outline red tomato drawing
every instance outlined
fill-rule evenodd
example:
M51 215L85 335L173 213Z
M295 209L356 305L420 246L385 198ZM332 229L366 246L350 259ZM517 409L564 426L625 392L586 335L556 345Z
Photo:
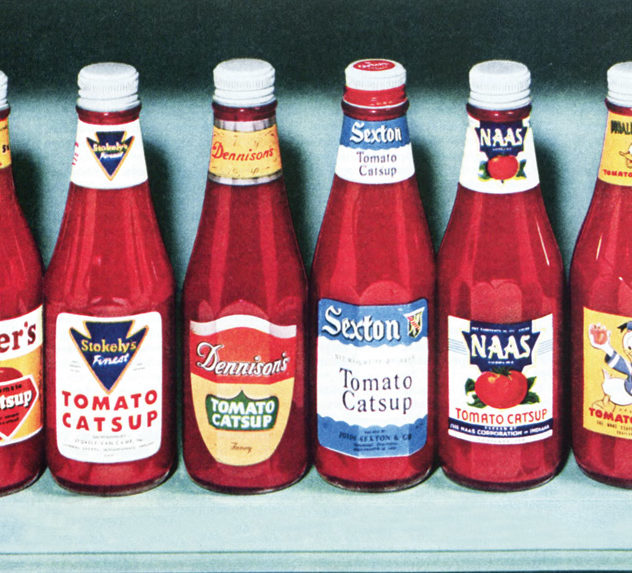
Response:
M22 373L18 370L14 368L10 367L0 367L0 382L3 382L18 379L23 377Z
M487 171L492 178L498 180L504 180L512 178L517 174L519 167L519 163L516 157L511 155L503 156L505 155L499 155L489 159L487 166Z
M517 405L521 403L525 397L528 389L528 383L527 379L521 372L514 370L510 370L507 374L503 374L494 372L485 372L480 375L475 383L475 390L476 394L480 400L489 406L499 409L506 409Z
M606 344L608 337L607 333L607 329L600 325L594 324L590 326L590 332L593 337L595 343L599 345Z

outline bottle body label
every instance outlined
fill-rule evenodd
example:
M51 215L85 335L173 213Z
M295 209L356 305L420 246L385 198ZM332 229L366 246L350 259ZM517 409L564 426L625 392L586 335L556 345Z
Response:
M267 460L274 454L283 437L291 411L296 371L297 325L277 325L258 317L247 315L229 315L210 322L190 322L189 340L191 389L196 424L209 453L219 462L233 466L250 466Z
M43 333L42 306L29 313L15 318L0 321L0 447L13 444L30 438L42 430L43 424L42 389L42 349Z
M8 118L0 120L0 170L11 165L11 158L9 136L8 122Z
M318 441L321 446L352 457L364 459L408 456L422 449L427 440L428 402L428 305L424 298L404 305L358 306L324 298L318 302L317 392Z
M605 313L584 308L583 335L583 428L601 434L624 439L632 439L632 317Z
M248 122L237 122L222 120L216 118L213 131L211 154L209 166L209 177L216 182L232 185L253 185L268 182L279 178L282 174L282 165L276 124L273 118Z
M632 186L632 117L628 115L622 115L609 110L601 158L598 177L602 181L615 185Z
M413 176L415 172L407 121L405 116L389 120L379 121L369 121L354 119L344 114L342 130L335 171L337 176L347 181L366 184L389 184L403 181Z
M506 122L496 122L479 120L469 115L469 120L459 181L462 186L473 191L494 194L507 194L527 191L539 185L539 178L532 132L529 117Z
M118 317L97 317L60 312L56 320L55 392L56 402L56 437L58 449L63 456L80 462L101 463L129 462L150 457L160 450L162 427L163 372L162 321L160 313L154 311L140 314Z
M148 179L139 119L130 122L114 125L100 125L78 121L76 142L71 174L71 181L75 184L83 187L101 189L120 189L142 184Z
M466 441L485 444L518 444L538 441L553 436L553 315L547 315L530 321L508 324L499 324L468 320L452 316L448 316L448 349L449 435Z

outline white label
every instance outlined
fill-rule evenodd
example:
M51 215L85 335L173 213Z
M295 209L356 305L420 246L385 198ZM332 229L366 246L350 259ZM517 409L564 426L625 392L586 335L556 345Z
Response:
M413 176L415 171L407 123L405 116L386 121L367 121L355 119L344 115L335 173L342 179L353 182L369 184L388 184L403 181Z
M58 315L56 326L56 418L57 444L62 456L78 461L96 463L128 462L146 458L156 453L160 449L162 425L162 320L158 311L120 317L97 317L63 313Z
M427 302L424 298L406 305L372 306L358 306L323 298L319 303L318 314L317 404L319 443L326 448L357 458L399 457L413 454L424 446L427 438L428 386L428 349Z
M494 194L507 194L527 191L539 185L539 178L532 131L528 117L517 120L505 122L479 121L470 115L459 181L462 186L473 191Z
M115 125L100 125L85 123L79 119L71 176L71 180L74 184L84 187L100 189L121 189L141 184L148 179L139 119L131 122Z
M449 356L449 435L471 442L493 444L517 444L537 441L553 436L553 315L548 315L531 321L508 324L500 324L472 321L452 316L448 316Z

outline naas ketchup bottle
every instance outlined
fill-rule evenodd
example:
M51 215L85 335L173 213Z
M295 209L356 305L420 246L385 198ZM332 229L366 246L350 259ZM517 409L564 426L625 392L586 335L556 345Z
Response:
M255 59L235 59L222 62L214 69L214 124L208 178L200 222L184 284L184 414L183 453L188 473L199 485L214 490L235 493L253 493L281 489L299 480L306 472L309 460L308 449L305 330L307 287L305 273L295 235L284 184L275 112L274 69L268 62Z
M405 91L406 72L402 65L391 60L371 59L353 62L346 68L346 84L342 104L344 116L334 179L316 247L311 278L311 295L315 340L313 374L316 385L317 428L315 461L318 472L330 483L350 489L372 491L396 490L415 485L428 475L433 465L434 433L428 408L432 401L430 377L434 371L432 352L435 274L433 249L417 185L406 115L408 102Z
M438 370L438 432L440 461L447 476L462 485L489 490L516 490L535 486L552 478L561 467L564 453L563 396L561 373L561 333L564 283L561 257L546 213L540 189L530 117L530 71L521 63L500 60L479 63L470 70L469 124L456 198L438 258L439 337Z
M571 267L572 347L573 401L572 414L573 451L578 464L587 475L602 482L632 488L632 234L632 120L632 61L614 65L608 70L607 119L602 155L593 197L576 245Z
M78 125L68 198L57 243L45 277L46 371L46 453L52 475L59 484L72 491L104 495L119 495L142 491L160 484L172 470L175 461L174 380L174 280L151 200L139 120L138 73L131 65L102 62L84 67L79 74Z
M7 76L0 71L0 225L2 232L0 243L0 264L2 268L2 277L0 281L0 496L28 486L35 481L44 468L44 455L42 363L43 357L42 282L42 266L39 253L16 198L13 178L8 126L9 106L7 102Z

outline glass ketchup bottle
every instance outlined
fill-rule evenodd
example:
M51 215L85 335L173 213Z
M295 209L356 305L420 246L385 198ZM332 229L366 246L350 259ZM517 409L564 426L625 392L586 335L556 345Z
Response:
M508 491L532 487L551 479L562 466L565 443L562 417L563 399L560 352L564 281L561 257L544 206L540 188L530 117L530 71L521 63L499 60L478 63L470 72L469 122L456 199L438 257L439 336L438 371L446 373L437 387L439 457L446 476L461 484L479 489Z
M38 250L16 198L13 178L8 126L9 106L7 100L7 76L0 71L0 223L3 238L0 242L0 260L3 270L0 285L0 496L25 488L35 481L44 469L44 454L42 365L43 353L42 286L42 265Z
M613 485L630 488L632 484L632 274L630 267L632 241L628 228L632 223L632 97L632 61L614 65L608 71L607 120L602 155L592 201L578 238L571 266L572 354L573 391L572 396L572 438L574 455L581 469L592 478Z
M295 235L284 184L275 113L274 68L267 62L255 59L235 59L222 62L214 69L214 123L208 179L200 222L184 284L184 414L183 451L186 467L193 480L207 489L233 493L255 493L279 489L297 482L306 472L309 460L308 443L305 336L307 286L305 272Z
M397 490L417 484L433 469L434 435L428 407L432 402L430 375L433 371L432 330L435 273L433 248L418 189L406 116L408 102L405 91L406 71L399 63L389 60L372 59L353 62L346 68L346 86L343 98L343 125L333 183L315 251L311 277L313 322L315 331L314 372L317 417L315 465L324 480L345 488L370 491Z
M138 73L131 65L102 62L84 67L79 74L78 127L68 198L57 243L45 277L46 371L47 460L53 477L63 487L77 492L119 496L152 488L167 478L175 463L174 379L173 360L174 280L151 200L139 121Z

